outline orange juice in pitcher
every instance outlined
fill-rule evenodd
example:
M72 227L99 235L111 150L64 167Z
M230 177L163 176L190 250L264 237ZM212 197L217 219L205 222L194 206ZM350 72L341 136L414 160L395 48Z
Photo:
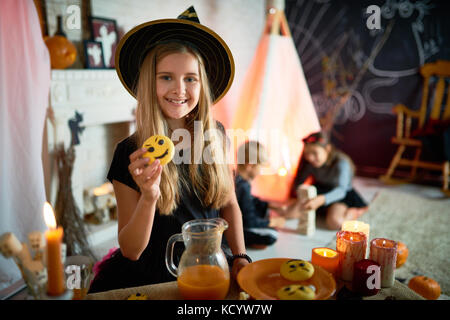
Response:
M217 266L211 265L198 265L185 268L185 270L177 280L178 286L181 294L184 299L205 300L217 300L224 299L228 293L230 281L229 273L225 273L223 269Z
M228 226L227 222L219 217L212 219L198 219L186 222L182 227L182 233L173 235L168 241L166 252L166 265L170 273L177 277L178 286L180 293L184 299L225 299L229 289L230 283L230 275L227 260L221 248L222 233ZM186 248L181 257L178 268L173 261L173 248L176 241L183 241Z

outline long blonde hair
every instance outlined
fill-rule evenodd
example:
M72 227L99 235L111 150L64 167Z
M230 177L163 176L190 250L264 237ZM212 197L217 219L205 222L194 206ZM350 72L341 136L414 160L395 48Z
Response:
M191 162L189 166L189 178L180 173L173 161L164 166L161 176L160 189L161 195L157 202L157 207L161 214L170 214L175 210L180 200L180 192L182 187L198 197L204 207L217 209L225 205L228 200L232 191L233 182L230 170L224 160L226 151L224 133L217 129L216 121L212 117L210 109L212 105L211 93L202 57L195 49L177 42L156 45L146 56L141 66L136 91L137 102L136 123L137 143L140 147L148 137L157 134L165 135L170 137L169 126L157 102L156 89L156 64L168 55L175 53L190 53L198 60L201 89L198 105L192 110L186 120L186 127L190 130L192 139L191 145L200 150L202 157L206 148L213 154L214 159L219 160L208 164L203 161L197 165L194 159L195 153L191 151ZM203 129L193 135L194 121L200 121ZM213 137L205 144L204 133L209 130Z

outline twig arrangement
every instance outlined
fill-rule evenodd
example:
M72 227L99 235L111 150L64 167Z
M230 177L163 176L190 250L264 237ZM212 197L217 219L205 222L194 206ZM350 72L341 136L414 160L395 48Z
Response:
M62 143L55 148L55 156L58 170L59 184L55 207L55 213L58 225L62 226L64 233L64 241L67 245L67 255L84 255L92 257L94 260L96 259L88 244L87 238L87 234L83 220L79 209L76 204L72 191L72 174L75 157L75 151L73 143L66 151Z

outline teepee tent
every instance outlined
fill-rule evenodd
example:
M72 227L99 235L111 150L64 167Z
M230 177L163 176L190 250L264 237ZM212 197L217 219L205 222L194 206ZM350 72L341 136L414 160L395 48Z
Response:
M262 171L262 175L256 178L252 185L254 194L263 198L275 201L283 201L288 198L291 185L294 178L303 148L301 139L313 132L320 130L319 122L304 75L301 63L284 14L284 1L268 1L268 11L265 27L252 62L247 72L231 126L236 131L245 132L246 139L257 140L265 146L269 153L270 167Z

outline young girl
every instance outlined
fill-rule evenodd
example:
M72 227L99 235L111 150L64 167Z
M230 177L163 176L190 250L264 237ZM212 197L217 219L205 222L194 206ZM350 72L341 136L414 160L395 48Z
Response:
M316 188L318 196L305 202L300 203L300 210L317 210L317 213L326 213L326 224L329 229L340 229L343 222L347 220L352 220L357 218L367 210L367 205L358 193L352 188L352 181L354 174L354 166L352 160L345 154L335 149L329 141L324 133L319 132L310 135L303 140L305 145L299 168L294 183L295 188L304 183L307 178L312 176Z
M241 213L235 195L231 171L227 164L214 162L210 163L194 161L193 147L203 150L207 149L220 158L225 154L223 126L213 120L210 108L230 87L233 77L233 59L227 45L211 30L201 25L192 6L176 19L169 19L152 21L136 27L124 36L117 49L116 66L120 79L129 92L137 98L136 133L122 141L117 145L108 176L114 187L118 209L118 239L120 247L110 258L101 263L89 291L95 292L176 280L168 271L165 264L165 254L167 241L170 236L181 231L182 224L193 219L213 218L220 216L228 222L229 227L225 232L223 249L228 257L233 277L250 260L245 251ZM141 156L147 151L140 148L147 138L156 134L170 136L177 129L189 130L191 138L188 144L191 148L176 148L176 152L190 154L187 163L175 164L173 160L163 167L158 160L148 165L148 159ZM203 133L218 126L218 139L205 142ZM184 248L181 244L174 252L175 261L180 258ZM194 133L194 121L201 122L201 133Z

